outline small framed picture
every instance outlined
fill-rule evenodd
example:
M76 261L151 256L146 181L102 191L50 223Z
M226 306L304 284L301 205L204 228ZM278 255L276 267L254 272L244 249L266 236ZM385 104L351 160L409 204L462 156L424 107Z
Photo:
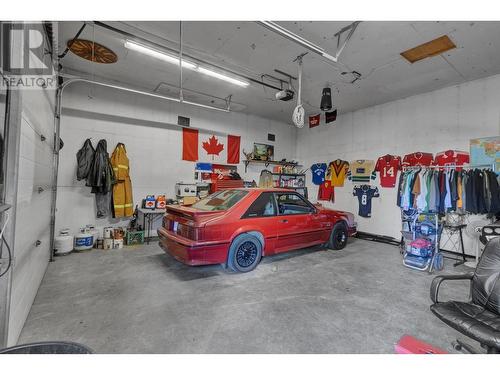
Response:
M272 161L274 160L274 146L272 145L262 144L258 143L254 143L254 145L253 156L255 160Z

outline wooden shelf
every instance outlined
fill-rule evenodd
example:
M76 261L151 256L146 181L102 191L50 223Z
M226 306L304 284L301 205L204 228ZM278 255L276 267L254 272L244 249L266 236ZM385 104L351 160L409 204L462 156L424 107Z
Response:
M274 161L254 160L244 160L245 168L245 172L247 172L247 168L249 164L263 164L267 167L270 165L291 166L297 167L300 166L298 162L292 162Z
M277 176L294 177L303 177L306 175L303 173L272 173L272 175Z

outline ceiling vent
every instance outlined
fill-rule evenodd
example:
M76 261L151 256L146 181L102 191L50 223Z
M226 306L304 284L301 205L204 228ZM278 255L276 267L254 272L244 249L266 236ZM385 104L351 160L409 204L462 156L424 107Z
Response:
M446 51L456 48L456 46L450 38L446 35L445 35L438 38L415 47L411 49L405 51L400 54L411 63L430 57L438 55Z

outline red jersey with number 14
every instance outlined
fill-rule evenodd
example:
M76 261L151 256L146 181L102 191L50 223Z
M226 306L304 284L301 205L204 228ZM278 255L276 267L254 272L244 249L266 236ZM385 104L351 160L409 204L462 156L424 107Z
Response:
M380 176L380 185L383 187L395 187L398 171L401 170L401 158L398 156L390 155L386 155L378 158L375 168L375 171L379 172Z

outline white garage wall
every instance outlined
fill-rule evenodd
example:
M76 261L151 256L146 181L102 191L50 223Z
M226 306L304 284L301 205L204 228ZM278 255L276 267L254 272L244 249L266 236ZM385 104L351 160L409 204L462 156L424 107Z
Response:
M294 158L296 154L296 131L294 126L254 116L237 113L226 113L194 107L110 89L78 83L66 89L63 100L63 114L61 124L61 137L65 144L60 154L56 226L56 230L67 227L74 231L87 224L94 223L99 228L112 224L126 225L128 221L115 219L96 219L94 195L90 193L90 188L84 186L84 182L76 180L76 154L86 138L92 137L94 148L101 137L108 141L108 151L110 155L118 142L123 142L126 146L129 159L134 201L136 205L148 194L165 194L170 198L174 197L174 184L179 181L193 181L194 163L181 160L182 154L182 132L181 128L164 125L168 123L177 123L177 115L190 117L192 127L237 135L241 136L241 150L251 151L255 142L275 144L275 159ZM249 165L248 173L244 173L244 166L241 162L237 170L245 180L258 179L262 166ZM276 134L276 142L267 142L267 133Z
M15 232L15 247L14 252L15 260L13 269L8 344L12 345L16 343L45 272L50 256L50 213L53 142L55 90L24 90L22 94L22 105L21 136L19 150L19 167ZM42 135L46 137L45 141L41 140ZM44 189L39 193L38 188Z
M356 159L375 159L388 153L402 156L415 151L430 152L434 153L449 149L469 151L469 139L500 135L500 76L498 75L447 88L340 115L336 122L310 129L306 128L300 130L297 139L297 156L307 167L317 162L329 162L338 158L350 161ZM372 218L362 218L357 215L359 230L380 235L386 235L399 239L401 226L399 209L396 205L396 188L380 188L378 175L373 185L379 186L380 198L372 199ZM345 187L335 189L335 203L324 205L358 214L358 199L352 196L353 183L346 182ZM317 197L317 186L312 185L308 174L308 185L310 189L310 197Z

